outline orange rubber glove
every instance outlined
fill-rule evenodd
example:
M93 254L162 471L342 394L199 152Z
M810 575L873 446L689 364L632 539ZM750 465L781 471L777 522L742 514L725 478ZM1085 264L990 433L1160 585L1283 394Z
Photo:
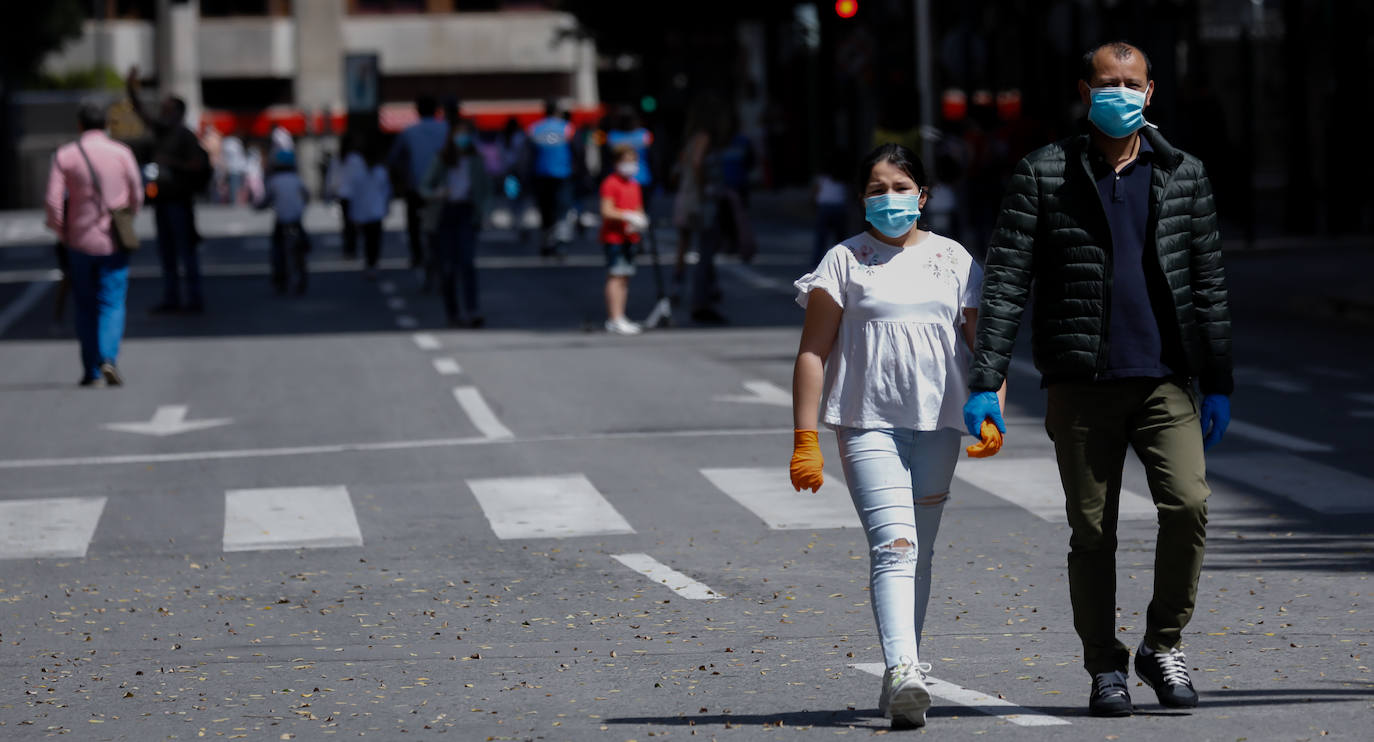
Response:
M980 427L981 441L966 448L967 456L974 458L983 458L992 456L999 452L1003 442L1003 436L994 423L989 419L985 419Z
M794 452L791 460L790 471L791 482L796 490L809 489L816 493L823 484L823 458L819 447L818 432L814 430L794 430Z

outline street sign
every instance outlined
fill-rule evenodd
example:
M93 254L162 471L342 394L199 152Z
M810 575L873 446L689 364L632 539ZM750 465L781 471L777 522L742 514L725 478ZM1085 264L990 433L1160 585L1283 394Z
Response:
M348 113L359 113L376 111L379 107L379 59L377 53L358 53L344 55L344 96Z

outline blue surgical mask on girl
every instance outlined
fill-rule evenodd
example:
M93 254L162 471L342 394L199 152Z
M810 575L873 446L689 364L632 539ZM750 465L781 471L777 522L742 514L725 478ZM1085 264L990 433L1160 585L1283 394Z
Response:
M903 194L894 193L865 198L865 218L874 228L887 237L896 238L908 233L920 216L920 193Z
M1125 138L1145 125L1143 114L1146 96L1143 92L1124 87L1103 87L1091 89L1091 103L1088 115L1090 121L1101 131L1109 137L1116 139Z
M471 145L472 139L471 135L466 133L459 133L454 135L453 140L456 147L460 150L466 150Z

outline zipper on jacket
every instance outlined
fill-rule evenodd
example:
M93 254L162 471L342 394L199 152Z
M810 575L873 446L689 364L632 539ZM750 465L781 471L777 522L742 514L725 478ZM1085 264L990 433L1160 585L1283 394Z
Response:
M1097 212L1101 217L1100 223L1105 232L1105 242L1103 268L1103 287L1101 321L1098 344L1092 380L1098 381L1105 369L1108 345L1107 335L1110 325L1112 288L1113 248L1110 225L1107 220L1106 211L1102 204L1088 152L1089 142L1085 142L1079 154L1080 163L1088 179L1086 184L1092 195L1092 201L1097 207Z

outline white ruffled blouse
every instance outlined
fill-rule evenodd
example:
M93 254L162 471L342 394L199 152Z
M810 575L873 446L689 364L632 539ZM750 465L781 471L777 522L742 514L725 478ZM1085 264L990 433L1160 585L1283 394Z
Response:
M870 429L899 428L926 431L948 427L963 430L962 407L967 397L967 371L970 354L960 335L964 308L977 308L981 295L982 270L962 244L932 233L914 247L892 247L862 232L831 248L816 268L793 283L799 292L796 301L805 308L813 290L825 290L844 311L835 344L827 360L821 418L827 426Z

